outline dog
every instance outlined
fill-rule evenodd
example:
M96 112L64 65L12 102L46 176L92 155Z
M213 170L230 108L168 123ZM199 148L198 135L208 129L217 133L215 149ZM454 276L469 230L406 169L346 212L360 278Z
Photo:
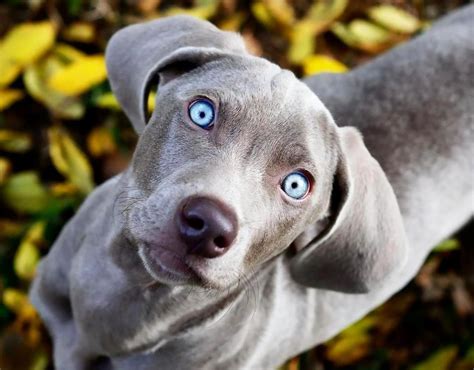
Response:
M127 27L115 34L107 45L106 60L111 88L140 137L129 168L95 189L61 233L47 256L41 261L30 295L53 339L55 367L59 369L273 369L289 358L333 336L403 287L416 273L432 247L464 224L472 214L473 184L472 171L474 50L472 40L473 5L442 18L426 33L355 70L341 75L317 75L300 82L293 74L264 59L248 54L239 35L219 30L209 23L186 16L176 16ZM154 83L158 83L156 107L150 118L146 118L148 92Z

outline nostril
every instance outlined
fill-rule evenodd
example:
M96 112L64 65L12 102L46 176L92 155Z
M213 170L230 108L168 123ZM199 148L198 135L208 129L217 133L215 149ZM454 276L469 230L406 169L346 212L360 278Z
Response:
M198 231L203 229L205 224L203 220L201 218L197 217L191 217L187 218L187 224L192 228Z
M226 240L223 236L219 236L215 238L214 241L215 246L222 249L226 248L228 245L227 241Z

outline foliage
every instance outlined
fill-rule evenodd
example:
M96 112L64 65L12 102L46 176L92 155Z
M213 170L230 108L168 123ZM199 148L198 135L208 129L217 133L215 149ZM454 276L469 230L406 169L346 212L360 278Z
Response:
M434 19L464 1L288 0L254 0L247 2L232 0L194 0L173 2L156 0L117 2L69 0L60 2L41 0L7 0L0 5L0 369L42 369L50 366L50 343L39 318L26 295L40 257L46 253L63 225L74 213L86 195L98 184L125 168L130 158L136 139L107 83L104 56L105 43L117 29L132 23L178 13L186 13L210 20L223 29L241 32L251 52L268 58L301 76L324 72L343 73L420 32ZM414 370L437 369L472 369L474 360L473 303L468 289L472 289L472 280L465 279L460 272L464 245L468 238L462 236L439 245L414 282L388 302L325 344L288 362L284 369L389 369L410 368ZM153 109L155 98L150 95L148 106Z

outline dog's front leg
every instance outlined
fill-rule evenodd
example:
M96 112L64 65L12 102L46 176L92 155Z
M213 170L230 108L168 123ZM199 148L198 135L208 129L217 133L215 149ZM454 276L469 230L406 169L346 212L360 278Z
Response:
M73 244L77 239L74 229L74 221L63 230L63 231L48 256L40 264L30 294L30 299L40 314L52 337L53 343L55 368L63 370L81 370L90 369L89 362L91 356L87 354L79 340L72 313L69 294L69 272L74 251L79 247Z

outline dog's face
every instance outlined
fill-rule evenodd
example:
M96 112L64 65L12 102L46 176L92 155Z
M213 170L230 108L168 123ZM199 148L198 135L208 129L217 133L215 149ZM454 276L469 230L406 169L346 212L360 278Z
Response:
M127 209L125 224L145 266L153 277L167 283L199 282L216 287L226 287L253 271L261 264L282 252L309 224L322 216L328 208L333 175L336 165L336 133L329 114L315 95L292 74L260 58L230 56L221 58L189 72L159 87L155 111L140 138L131 167L129 189L133 189L129 199L140 199Z
M401 218L393 191L378 163L370 156L360 136L354 129L337 127L328 111L314 94L292 74L265 60L249 55L238 35L220 31L208 23L188 17L172 17L129 27L116 34L107 47L107 63L112 89L140 136L131 166L122 178L122 185L116 203L121 231L128 239L151 277L164 284L195 284L224 289L247 277L268 261L279 255L300 235L326 217L322 233L305 239L308 244L289 261L289 267L295 279L305 285L351 292L366 291L401 265L405 254L405 237ZM155 110L145 126L145 103L150 84L157 76L159 84Z

